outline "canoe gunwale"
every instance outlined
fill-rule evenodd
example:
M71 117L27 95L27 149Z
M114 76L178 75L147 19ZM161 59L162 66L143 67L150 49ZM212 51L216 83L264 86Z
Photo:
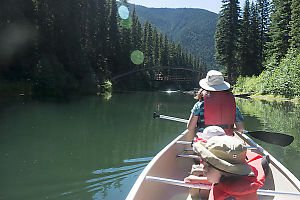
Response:
M289 182L291 187L293 186L295 193L296 189L300 194L300 181L284 166L269 153L250 139L247 135L238 133L236 133L236 137L238 137L250 146L253 147L260 147L252 150L263 155L268 155L270 159L270 165L272 165L273 169L275 169L272 179L273 181L274 177L274 176L283 178ZM189 140L190 135L188 130L185 130L179 135L171 142L158 153L148 164L142 172L136 181L128 195L126 199L127 200L140 199L140 195L144 191L139 187L141 187L144 181L146 181L146 176L150 175L151 177L151 171L153 167L157 166L156 163L168 150L170 148L174 145L180 140L184 141L183 138ZM278 187L279 191L283 191L279 189L282 187ZM281 199L283 198L278 198Z
M131 190L126 198L126 200L129 200L134 199L140 186L144 180L145 180L146 176L152 167L161 156L173 145L177 143L176 142L186 135L188 132L187 128L185 131L184 131L179 135L171 142L158 153L148 164L142 172L136 181Z
M283 165L274 157L268 152L260 146L257 144L255 145L249 141L251 141L247 135L238 133L234 133L236 134L242 139L249 145L251 146L255 146L259 147L259 151L261 151L263 155L269 156L270 160L270 164L271 164L279 171L285 176L285 178L289 180L294 186L298 191L299 193L300 191L300 181Z

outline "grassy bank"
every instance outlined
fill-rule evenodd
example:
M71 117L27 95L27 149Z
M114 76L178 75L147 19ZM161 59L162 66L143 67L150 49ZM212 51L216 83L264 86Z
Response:
M296 52L291 52L278 64L275 59L271 58L269 60L265 65L265 69L259 76L245 77L239 77L236 83L233 88L233 93L250 93L251 95L260 97L264 96L269 98L290 99L298 100L299 102L300 96L300 54L294 53Z

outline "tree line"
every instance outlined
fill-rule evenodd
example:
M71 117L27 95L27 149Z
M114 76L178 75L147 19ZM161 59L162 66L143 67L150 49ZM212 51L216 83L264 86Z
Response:
M243 9L240 8L238 0L222 0L223 4L219 16L215 38L215 42L216 52L215 57L218 64L224 66L229 81L238 83L239 91L245 91L263 94L272 94L290 97L300 96L300 63L300 23L299 19L300 15L300 4L299 0L287 0L283 1L279 0L258 0L250 4L249 0L245 0L245 5Z
M94 93L102 88L103 84L109 82L110 78L121 73L145 67L156 66L179 66L206 70L205 65L199 58L188 53L180 45L168 40L166 34L161 33L148 22L141 24L133 8L128 19L121 19L118 12L119 5L128 6L126 1L116 2L116 0L67 0L61 1L43 0L7 0L1 3L0 12L0 44L2 51L0 55L0 72L1 90L9 93L13 90L20 93L30 93L36 95L62 95L72 93ZM175 73L167 70L153 72L149 71L131 75L137 79L142 80L142 89L151 89L154 85L147 79L154 79L158 73L165 76ZM141 64L133 64L131 55L134 50L138 50L143 53L144 59ZM124 79L121 84L116 85L121 89L135 89L135 83L129 79ZM185 74L189 72L175 72Z

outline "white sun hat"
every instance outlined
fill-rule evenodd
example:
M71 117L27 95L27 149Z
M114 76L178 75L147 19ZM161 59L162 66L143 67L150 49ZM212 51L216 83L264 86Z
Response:
M221 127L217 126L208 126L210 127L206 127L203 131L203 132L196 133L198 137L203 139L207 141L209 139L214 136L223 136L227 134L225 132Z
M230 85L228 82L224 81L224 78L221 72L215 70L211 70L209 71L208 72L206 78L200 80L199 83L200 87L201 87L206 90L211 91L221 91L230 89Z

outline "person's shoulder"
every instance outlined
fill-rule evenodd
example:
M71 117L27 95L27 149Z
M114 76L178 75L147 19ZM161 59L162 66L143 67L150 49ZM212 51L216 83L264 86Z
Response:
M200 107L203 103L203 101L198 101L194 104L196 107Z

